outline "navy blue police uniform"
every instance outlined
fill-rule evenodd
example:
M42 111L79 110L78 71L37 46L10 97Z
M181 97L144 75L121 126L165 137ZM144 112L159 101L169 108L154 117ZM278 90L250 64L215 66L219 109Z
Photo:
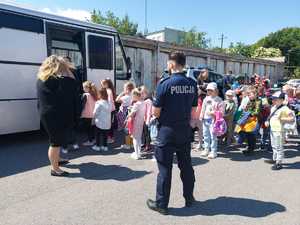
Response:
M191 130L190 123L192 107L197 107L198 96L197 93L197 83L191 79L186 77L184 73L173 73L171 76L161 80L157 87L156 93L156 97L153 102L154 107L161 108L161 113L159 118L158 141L155 147L155 155L157 162L159 171L157 179L156 196L156 203L161 208L167 208L169 201L171 185L173 159L174 153L176 153L178 164L180 171L180 176L183 183L183 195L186 200L190 200L193 199L193 192L195 179L194 172L191 162Z

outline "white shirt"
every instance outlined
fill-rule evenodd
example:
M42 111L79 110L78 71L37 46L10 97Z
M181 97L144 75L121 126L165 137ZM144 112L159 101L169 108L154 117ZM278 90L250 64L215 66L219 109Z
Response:
M222 112L224 112L224 105L222 99L218 96L213 96L215 97L210 96L206 96L204 100L202 105L202 109L200 114L200 118L209 119L213 119L214 117L208 114L218 109L216 108L219 107Z
M131 106L131 103L132 99L131 95L125 95L120 98L122 102L122 106L127 107Z
M96 102L95 107L93 114L94 114L95 123L96 127L100 129L109 130L111 127L111 111L112 107L110 103L106 100L100 100Z

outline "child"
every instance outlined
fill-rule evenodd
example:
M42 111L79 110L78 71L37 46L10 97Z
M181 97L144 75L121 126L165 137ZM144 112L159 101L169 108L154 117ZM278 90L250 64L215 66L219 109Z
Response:
M272 167L273 170L278 170L282 169L282 161L284 158L283 139L284 141L284 129L283 127L284 123L289 123L293 121L294 119L289 108L285 105L284 106L285 97L284 93L283 93L279 91L272 95L272 99L274 104L272 108L271 109L271 116L270 114L269 119L266 123L266 126L270 126L271 136L271 143L273 151L273 159L271 160L266 160L266 162L274 164Z
M87 135L87 141L82 144L85 146L89 146L93 145L93 142L95 127L92 125L93 113L95 106L95 104L98 99L98 95L97 90L95 84L89 81L85 81L83 84L83 89L85 93L84 93L82 97L82 101L83 109L81 115L81 119L83 127Z
M223 103L221 98L218 95L218 90L216 82L212 82L207 85L206 91L207 89L207 95L205 98L203 102L202 109L200 115L200 120L202 120L203 126L204 146L204 150L201 156L208 156L209 159L213 159L217 157L217 136L213 133L214 117L215 110L216 110L218 106L223 112L224 110Z
M269 103L269 99L266 97L262 97L261 99L262 103L261 116L261 127L262 131L260 143L260 147L263 152L263 150L272 151L270 137L270 128L265 126L265 123L270 115L271 109L271 107Z
M192 118L190 124L192 128L193 132L193 134L196 130L198 133L198 138L199 142L197 146L196 145L196 150L202 151L203 134L202 129L202 121L200 119L200 115L202 107L203 99L202 101L202 96L200 88L198 90L198 103L197 108L195 114ZM195 118L197 119L192 119Z
M141 88L137 88L132 91L132 99L134 103L131 110L129 116L128 114L128 118L131 118L133 122L133 130L131 136L132 134L134 149L134 153L130 156L134 159L140 159L141 155L142 135L144 123L145 114L146 110L145 104L142 98Z
M96 133L95 131L96 139L96 143L97 144L92 147L93 150L98 151L102 150L104 151L108 151L107 143L108 133L111 127L111 109L112 107L108 101L108 97L106 88L101 88L99 91L99 100L96 102L94 112L93 111L96 128Z
M230 90L229 90L225 93L226 99L224 103L225 105L225 111L224 118L226 122L227 126L227 130L225 139L226 141L226 145L228 146L234 142L234 135L233 137L234 129L234 115L237 107L235 102L234 99L235 96L234 91Z
M243 105L242 108L243 112L243 116L248 115L247 119L246 119L244 124L239 127L241 128L237 130L239 131L240 139L241 143L246 137L248 144L248 148L242 152L246 155L253 153L256 146L256 136L257 132L259 129L258 117L260 114L261 107L261 103L259 99L257 97L257 91L255 87L251 86L247 89L248 94L247 99L247 104Z
M108 143L114 143L114 129L116 129L117 128L113 127L113 124L115 124L116 116L115 110L116 110L115 106L115 102L116 96L114 86L112 80L108 78L101 81L101 86L105 88L107 90L108 98L108 102L111 104L112 108L111 116L112 120L112 125L110 130L108 136Z
M132 95L131 95L134 88L134 84L132 82L128 82L124 84L124 91L116 98L116 102L120 103L121 104L118 114L117 112L118 125L118 129L121 130L125 128L125 122L128 112L128 107L131 105L132 101ZM126 149L130 149L130 137L129 135L125 135L125 144L121 146L122 148Z
M150 97L149 98L149 93L146 87L142 85L141 90L142 98L144 102L145 106L144 126L143 131L143 137L144 151L147 152L151 151L151 148L150 143L151 143L149 127L152 114L152 101Z

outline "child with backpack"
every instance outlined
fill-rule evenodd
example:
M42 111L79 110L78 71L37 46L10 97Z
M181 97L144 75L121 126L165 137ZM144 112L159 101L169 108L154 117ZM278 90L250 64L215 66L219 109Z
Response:
M218 141L217 136L214 131L214 124L216 119L215 116L216 111L218 111L222 113L224 112L224 108L222 99L218 96L218 88L216 82L212 82L207 85L206 91L207 89L207 95L204 100L202 105L202 109L200 115L200 120L202 121L203 125L204 148L204 151L200 155L206 157L207 155L209 159L213 159L217 157L217 143Z
M132 82L128 82L124 84L124 91L118 95L117 99L116 97L116 102L121 104L121 105L117 114L118 125L118 129L121 130L122 130L125 128L125 124L126 118L128 114L128 110L132 103L132 92L135 87L133 83ZM124 149L130 149L131 147L131 139L129 135L127 134L125 134L125 144L121 146Z
M282 161L284 158L284 150L283 146L284 140L284 124L293 122L295 119L290 109L285 105L284 104L285 98L285 94L279 91L272 95L273 106L271 109L271 113L268 119L265 124L268 127L270 127L271 135L271 143L273 151L273 159L269 160L266 160L265 162L273 164L272 169L273 170L278 170L282 169Z

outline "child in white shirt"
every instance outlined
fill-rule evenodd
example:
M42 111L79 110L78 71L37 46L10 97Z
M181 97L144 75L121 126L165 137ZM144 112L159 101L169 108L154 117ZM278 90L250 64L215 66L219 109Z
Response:
M224 112L224 107L222 99L218 96L218 91L216 82L212 82L207 85L207 95L204 100L202 105L202 109L200 115L200 120L202 121L203 125L204 152L200 155L203 156L208 156L208 158L213 159L217 157L217 144L218 140L217 137L213 132L213 127L215 119L215 111L218 109Z
M96 143L97 144L92 147L93 150L98 151L102 150L104 151L108 151L108 147L107 143L108 133L111 127L111 110L112 106L111 105L108 101L108 97L107 92L105 88L101 88L99 91L99 100L96 102L95 107L93 114L94 114L94 119L96 127L95 135L96 137Z

